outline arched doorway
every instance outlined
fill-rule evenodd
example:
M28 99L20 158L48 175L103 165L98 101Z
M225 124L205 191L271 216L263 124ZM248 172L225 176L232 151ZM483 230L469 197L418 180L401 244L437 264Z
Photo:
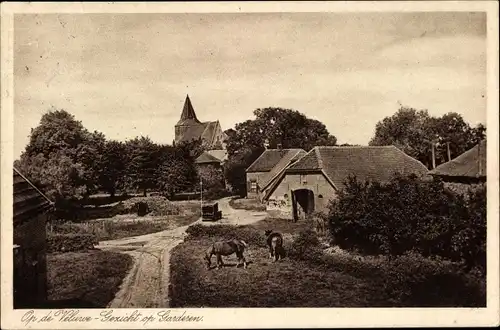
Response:
M308 189L299 189L292 191L292 200L293 218L295 222L300 218L305 219L306 216L312 214L314 211L314 194L312 190Z

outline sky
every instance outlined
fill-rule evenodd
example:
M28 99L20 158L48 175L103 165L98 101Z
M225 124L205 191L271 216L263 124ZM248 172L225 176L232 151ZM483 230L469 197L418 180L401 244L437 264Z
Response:
M400 104L427 111L436 117L451 111L460 113L471 125L486 123L486 15L481 13L281 13L197 14L34 14L15 15L14 27L14 158L18 157L29 141L30 130L38 125L42 115L52 108L63 109L73 114L89 131L101 131L110 139L125 140L143 135L158 143L172 143L175 123L179 120L185 97L189 95L198 118L202 121L219 120L223 129L233 128L236 123L252 118L256 108L279 107L297 110L324 123L331 134L336 135L338 142L366 145L374 133L376 123L397 111Z

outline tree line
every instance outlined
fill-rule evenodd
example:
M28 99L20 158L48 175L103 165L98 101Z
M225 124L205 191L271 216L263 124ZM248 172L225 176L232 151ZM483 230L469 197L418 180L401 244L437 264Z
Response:
M113 196L117 191L138 190L144 194L151 190L158 190L170 197L178 192L198 189L199 175L193 162L204 150L200 140L174 146L154 143L149 137L138 137L122 142L108 139L100 132L87 130L75 117L64 110L53 109L43 115L38 126L31 131L29 142L15 166L56 200L81 200L98 191L104 191ZM224 178L233 192L244 196L246 191L246 169L266 148L301 148L307 151L318 145L337 145L337 138L329 132L324 124L295 110L276 107L255 109L253 118L237 124L232 128L225 131L227 138L225 142L228 156L223 169ZM379 121L369 145L395 145L411 156L421 161L430 169L432 165L432 146L434 150L436 166L470 149L484 137L487 129L480 124L472 128L458 113L449 113L439 117L430 116L427 111L402 106L395 114ZM208 190L212 184L219 189L223 189L219 172L211 170L201 173Z
M193 185L198 180L194 160L201 153L199 141L173 146L154 143L149 137L137 137L124 142L106 139L105 135L96 131L90 132L72 115L66 111L53 109L43 115L39 125L31 131L29 142L24 151L14 165L37 185L44 189L49 197L57 202L82 200L94 193L104 191L113 196L119 191L140 190L144 195L151 190L159 190L168 195L172 195Z

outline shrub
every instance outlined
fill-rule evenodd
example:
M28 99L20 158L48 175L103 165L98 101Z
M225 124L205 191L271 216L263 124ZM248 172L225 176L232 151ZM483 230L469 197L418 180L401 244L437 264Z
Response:
M368 254L384 254L396 256L412 250L425 256L437 255L454 260L458 260L474 265L476 260L480 260L485 242L485 223L486 219L485 206L485 193L475 191L468 199L445 188L442 182L423 182L414 177L405 177L397 176L386 185L375 182L358 182L355 177L350 177L345 184L345 188L339 192L338 198L330 203L329 208L330 231L333 241L343 248L356 249Z
M180 214L181 210L178 206L171 202L166 198L162 196L149 196L147 197L135 197L125 201L121 202L121 206L120 214L132 214L138 212L138 208L141 203L147 203L147 212L154 216L176 215Z
M310 229L306 229L301 231L294 239L289 249L289 256L294 259L301 260L306 260L316 262L322 259L323 253L318 236L317 236L316 232Z
M486 305L486 282L484 278L470 276L462 271L461 266L458 264L441 260L433 260L426 258L414 253L410 253L396 258L386 265L385 280L382 282L386 293L390 300L394 301L402 305L412 307L477 307Z
M98 244L97 236L89 234L50 234L50 232L47 236L47 245L48 252L72 252L85 250L94 249L94 245Z

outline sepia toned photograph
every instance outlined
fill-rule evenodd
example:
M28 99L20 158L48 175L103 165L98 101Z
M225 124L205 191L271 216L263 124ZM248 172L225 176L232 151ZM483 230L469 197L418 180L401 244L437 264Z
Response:
M12 202L9 220L2 215L2 228L11 222L12 253L2 245L2 274L10 253L12 309L28 311L21 323L36 325L35 310L54 310L58 321L77 322L84 311L93 310L104 321L115 321L113 311L138 309L165 309L156 318L192 317L175 309L222 308L487 308L487 213L488 180L498 181L498 172L488 179L494 158L487 154L487 136L497 139L497 126L488 122L488 98L495 94L488 87L488 19L486 11L449 11L253 12L149 12L15 13L12 18L12 159L9 171Z

